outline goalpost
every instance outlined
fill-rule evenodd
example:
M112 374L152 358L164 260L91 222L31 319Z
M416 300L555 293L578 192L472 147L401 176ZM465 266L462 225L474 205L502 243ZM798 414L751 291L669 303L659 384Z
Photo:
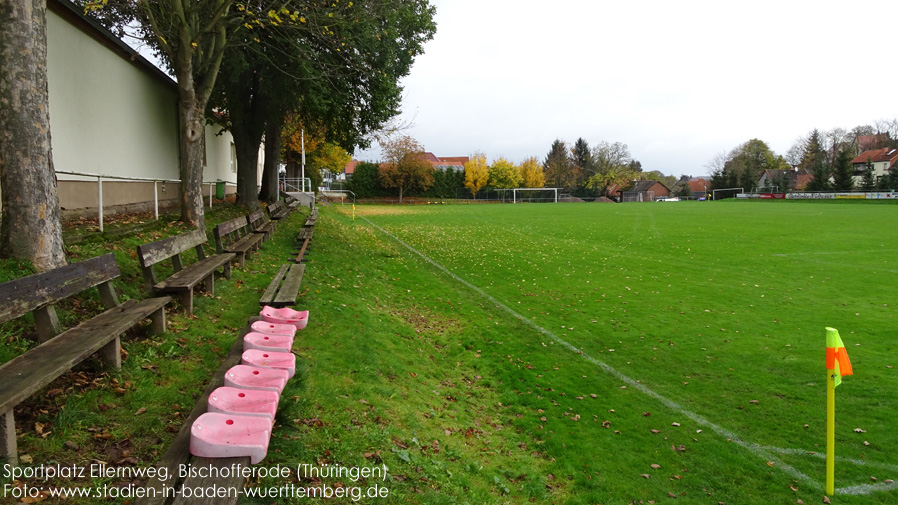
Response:
M624 191L621 195L621 202L650 202L654 201L654 191Z
M734 197L737 193L736 192L737 190L739 195L744 193L744 188L723 188L719 189L714 189L712 192L712 198L713 202L718 200L717 193L719 191L732 191Z
M517 191L545 192L547 196L551 190L555 196L552 198L553 204L558 202L558 188L512 188L513 196L513 203L518 203L518 198ZM550 199L546 197L538 197L534 200L532 196L528 201L547 201ZM523 198L521 201L524 202Z

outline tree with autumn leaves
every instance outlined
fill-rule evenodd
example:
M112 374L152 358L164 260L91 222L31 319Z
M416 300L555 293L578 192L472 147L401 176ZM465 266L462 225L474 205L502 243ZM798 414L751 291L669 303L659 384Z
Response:
M468 162L464 164L465 175L464 186L472 193L472 198L476 198L477 193L489 183L489 167L486 162L486 157L481 153L475 153Z
M423 146L410 136L402 136L385 140L381 143L384 160L380 167L380 182L386 188L394 188L399 190L399 200L401 204L404 194L410 191L426 191L434 184L434 167L426 158Z
M535 157L530 157L523 162L519 167L519 171L522 187L529 188L540 188L545 187L545 174L542 166Z

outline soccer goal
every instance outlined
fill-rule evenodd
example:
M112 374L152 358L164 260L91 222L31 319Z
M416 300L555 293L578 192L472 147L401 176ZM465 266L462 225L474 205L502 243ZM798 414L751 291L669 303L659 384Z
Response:
M623 191L621 197L621 202L650 202L654 201L654 191Z
M558 203L558 188L514 188L512 191L512 203Z
M712 192L712 200L716 201L728 198L734 198L738 194L744 193L744 188L723 188L719 189L714 189Z

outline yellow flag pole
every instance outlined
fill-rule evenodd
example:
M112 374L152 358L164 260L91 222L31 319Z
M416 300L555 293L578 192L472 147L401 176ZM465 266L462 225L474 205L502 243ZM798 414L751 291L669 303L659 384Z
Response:
M831 497L834 493L834 469L835 457L834 453L835 415L835 383L834 379L835 369L827 369L827 448L826 471L826 495Z
M353 204L352 207L352 219L354 222L355 214L355 204Z

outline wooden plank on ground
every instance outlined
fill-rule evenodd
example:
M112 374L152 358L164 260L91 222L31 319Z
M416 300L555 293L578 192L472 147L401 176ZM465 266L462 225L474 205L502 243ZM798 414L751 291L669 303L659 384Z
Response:
M277 295L273 301L271 306L278 307L282 307L295 305L301 283L306 265L298 263L290 266L290 270L286 276Z
M283 264L263 294L260 300L260 305L268 305L274 299L281 282L291 264Z

